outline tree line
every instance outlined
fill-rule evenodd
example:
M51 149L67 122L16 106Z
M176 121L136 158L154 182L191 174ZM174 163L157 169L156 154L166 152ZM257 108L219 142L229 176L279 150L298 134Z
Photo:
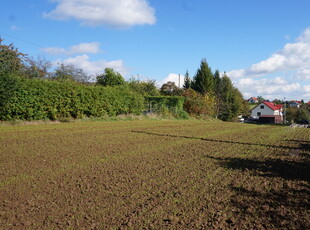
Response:
M174 82L168 82L157 88L155 80L141 81L134 78L125 81L122 75L111 68L105 68L104 72L94 77L87 74L81 69L71 65L61 64L55 67L43 57L31 58L19 51L13 44L6 45L0 40L0 119L40 119L44 118L55 119L64 116L80 117L87 116L116 115L120 113L141 113L152 103L160 104L161 111L164 107L175 108L170 110L164 109L165 112L174 111L176 107L180 107L180 100L183 104L183 110L178 112L183 118L187 114L197 117L212 117L227 121L235 120L237 116L248 111L248 107L240 92L226 75L220 76L218 69L213 73L206 60L202 60L199 69L191 80L188 71L185 75L185 81L182 88L177 87ZM125 100L126 97L135 99L139 102L135 104L130 100ZM51 97L46 98L50 89L55 100ZM100 110L100 106L108 108L105 112ZM129 109L125 110L120 109L121 105ZM114 94L120 97L116 98L108 94ZM115 102L109 104L109 99ZM82 102L88 105L82 107ZM36 114L36 109L42 111ZM173 106L174 100L178 105ZM71 97L70 101L64 97ZM101 104L95 100L102 100ZM97 108L91 110L92 105ZM62 96L57 98L57 93ZM45 93L37 93L42 90ZM19 97L25 97L22 101ZM119 108L113 109L113 105ZM61 107L67 108L67 112ZM101 111L96 114L95 110ZM69 91L65 93L60 90ZM62 103L67 100L67 104Z

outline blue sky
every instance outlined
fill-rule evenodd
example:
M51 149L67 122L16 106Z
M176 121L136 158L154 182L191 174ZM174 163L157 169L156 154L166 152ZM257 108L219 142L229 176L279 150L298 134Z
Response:
M104 68L111 67L123 74L126 79L139 75L140 79L156 80L159 85L168 80L177 81L178 74L184 75L187 69L192 77L196 72L202 59L206 58L213 71L217 69L227 73L246 98L261 95L269 99L280 98L310 100L310 0L305 0L2 0L0 11L0 34L6 44L13 42L21 51L35 57L42 55L55 64L60 63L73 64L90 74L95 75L103 72Z

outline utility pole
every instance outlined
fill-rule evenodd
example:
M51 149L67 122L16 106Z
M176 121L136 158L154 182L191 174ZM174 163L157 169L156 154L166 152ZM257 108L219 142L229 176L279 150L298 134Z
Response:
M180 73L179 75L179 84L178 85L180 89Z
M286 97L284 97L284 105L283 118L283 124L286 124Z

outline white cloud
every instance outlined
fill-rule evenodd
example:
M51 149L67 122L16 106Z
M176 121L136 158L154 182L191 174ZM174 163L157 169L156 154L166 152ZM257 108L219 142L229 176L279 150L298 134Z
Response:
M298 77L298 81L299 80L303 81L310 80L310 69L302 69L297 72Z
M310 91L309 87L310 75L310 28L307 28L294 42L288 43L280 50L271 55L270 57L258 63L253 64L247 68L243 69L238 69L227 72L228 76L233 79L235 85L238 87L245 97L256 96L261 95L266 98L272 100L276 98L283 99L284 97L292 99L301 99L310 100Z
M58 20L64 20L73 18L81 22L82 25L91 26L99 26L103 25L115 28L132 27L130 26L147 24L151 25L155 24L156 20L155 15L155 11L149 4L147 0L52 0L58 4L55 9L48 13L44 13L43 16L47 18Z
M100 43L96 42L91 42L93 43L80 43L82 44L72 46L67 49L56 47L52 47L42 48L42 51L49 54L54 55L69 55L67 56L78 54L87 54L85 53L92 54L96 54L100 52Z
M66 65L70 65L70 64L82 69L87 74L95 76L95 75L103 73L105 68L112 68L124 76L124 75L128 74L128 71L124 64L122 60L106 61L107 60L92 61L88 60L90 59L88 55L84 54L79 56L73 57L68 58L64 60L60 60L54 61L54 64L58 64L62 63Z
M179 86L179 77L180 79L180 87L182 88L184 84L184 75L174 74L176 73L173 73L169 74L166 78L159 82L158 83L160 88L164 83L170 82L168 81L173 82L175 82L175 85L178 86Z
M239 81L234 82L237 88L243 93L245 97L258 96L260 95L268 99L272 100L276 98L283 99L284 97L294 99L300 99L306 97L307 89L298 82L290 82L286 81L283 77L278 77L271 79L263 78L265 79L244 78L237 80Z
M299 70L308 67L310 64L310 28L307 28L302 34L301 36L296 39L295 43L288 43L279 51L273 54L268 58L258 63L253 64L249 68L230 71L227 73L229 77L233 78L262 76L266 74L273 73L280 71Z

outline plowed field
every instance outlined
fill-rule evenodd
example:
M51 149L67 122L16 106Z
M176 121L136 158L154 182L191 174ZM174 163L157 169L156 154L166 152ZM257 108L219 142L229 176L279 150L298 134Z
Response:
M0 126L0 229L310 229L310 129L217 122L191 121L122 121L120 122L85 122L15 126Z

